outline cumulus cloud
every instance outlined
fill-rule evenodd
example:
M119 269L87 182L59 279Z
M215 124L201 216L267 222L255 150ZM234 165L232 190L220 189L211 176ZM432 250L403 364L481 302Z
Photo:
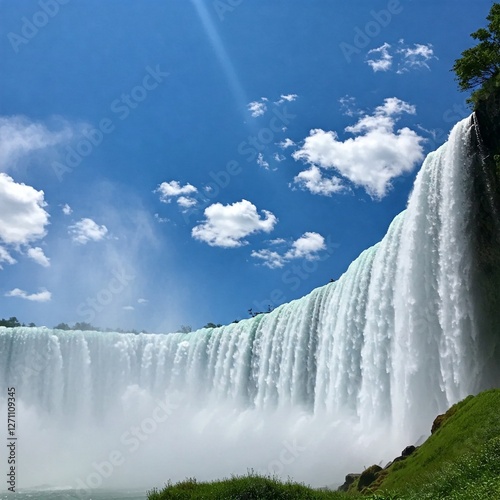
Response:
M136 309L132 306L128 305L129 306L123 306L122 309L126 311L132 311Z
M312 165L309 169L303 171L294 177L294 182L302 188L308 190L313 194L328 196L330 196L335 193L339 193L346 189L342 181L339 177L333 176L330 178L326 177L320 169L316 165Z
M288 262L294 259L304 258L308 260L314 260L318 258L318 253L326 248L325 240L323 236L315 232L306 232L299 238L292 243L287 251L280 253L277 251L266 249L252 251L251 256L262 261L263 265L272 269L282 267ZM277 244L282 244L285 240L272 240Z
M140 304L144 304L148 303L148 300L144 298L140 298L136 301Z
M103 239L108 232L107 226L103 225L99 226L95 221L89 218L83 218L73 225L69 226L69 233L72 237L73 241L81 244L85 244L91 241L99 241Z
M273 158L276 162L281 162L286 160L286 158L285 156L278 153L274 153Z
M193 207L197 204L197 201L193 198L184 196L180 196L177 200L178 205L183 208L187 209Z
M44 267L50 267L50 260L44 253L42 248L38 247L32 247L34 248L29 248L27 252L28 257L30 258L40 265Z
M57 124L57 130L50 130L44 123L33 121L23 116L0 116L0 171L6 172L16 167L21 160L28 157L33 158L33 155L39 155L42 151L52 147L61 146L68 143L81 133L77 130L82 126L76 128L66 122L61 122Z
M393 56L388 52L392 45L385 43L378 48L372 49L368 52L368 56L372 56L372 58L367 60L367 64L372 68L374 72L381 71L387 71L391 68Z
M281 96L280 94L280 99L274 104L280 105L284 103L285 102L291 102L295 101L298 97L298 95L296 94L282 94Z
M25 291L18 288L16 288L4 294L7 297L18 297L26 300L38 302L47 302L51 300L52 295L49 291L45 289L41 289L38 293L29 294Z
M403 114L415 114L415 107L395 97L384 99L384 104L376 108L373 114L365 114L353 125L344 129L355 137L340 141L336 132L313 129L305 140L303 146L292 155L295 160L302 160L311 166L296 177L294 182L316 194L330 194L343 189L338 178L331 178L324 188L322 170L333 170L357 186L363 187L371 197L380 199L386 195L391 186L392 179L410 171L423 159L422 137L407 127L395 130L397 120Z
M43 238L46 234L46 227L49 223L49 215L45 210L44 191L39 191L32 187L21 183L16 183L11 177L4 173L0 173L0 240L5 244L12 245L16 247Z
M183 186L177 181L173 180L169 182L162 182L154 192L159 193L160 197L160 201L164 203L170 203L173 198L180 197L185 197L193 194L198 191L196 187L188 183Z
M255 205L248 201L243 199L242 201L226 205L219 203L212 204L204 210L205 221L196 226L192 230L192 236L200 241L205 242L211 246L216 246L228 248L238 247L247 244L244 238L257 232L271 232L277 222L277 218L270 212L266 210L262 211L262 218L259 214Z
M62 208L62 210L63 214L68 215L70 215L73 211L69 205L67 204L65 204Z
M279 143L278 144L281 149L286 149L290 147L295 146L295 142L289 138L286 138L285 140Z
M267 110L267 106L264 99L260 101L254 101L250 102L247 106L249 111L251 112L251 116L254 117L258 117L263 115Z

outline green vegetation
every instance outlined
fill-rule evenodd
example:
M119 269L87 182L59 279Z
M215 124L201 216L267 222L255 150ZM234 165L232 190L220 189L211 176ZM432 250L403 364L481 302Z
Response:
M228 499L238 500L269 499L347 499L359 498L374 500L430 500L441 499L464 500L482 500L500 498L500 389L486 391L475 397L471 396L450 408L446 413L436 418L433 428L433 433L426 442L405 459L394 463L389 467L380 471L374 469L375 481L359 492L357 480L353 483L347 493L313 489L306 486L251 474L209 483L199 483L194 479L188 479L174 485L170 481L162 491L154 490L148 493L149 500Z
M488 23L487 28L481 28L471 34L472 38L479 41L477 45L462 52L462 57L456 60L453 69L456 73L459 86L462 91L474 90L468 101L476 106L480 100L487 98L492 92L500 88L500 4L494 2L487 17Z
M20 323L18 319L15 317L9 317L11 318L7 319L2 318L0 321L0 326L3 326L8 328L23 327L27 326L32 327L37 326L33 323L29 323L29 325L25 325L24 323Z
M328 491L314 490L301 484L289 482L282 482L274 478L258 476L251 473L246 476L238 476L223 480L209 483L198 483L195 479L189 478L172 486L170 482L162 492L155 490L148 493L148 500L164 500L168 499L183 500L193 499L220 500L235 500L239 499L252 500L268 499L273 500L303 500L342 499L346 498L345 494Z

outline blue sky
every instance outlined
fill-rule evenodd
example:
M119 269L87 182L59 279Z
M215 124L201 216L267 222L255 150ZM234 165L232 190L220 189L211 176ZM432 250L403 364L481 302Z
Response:
M262 310L299 297L341 275L362 250L380 241L393 217L404 209L416 173L425 154L443 142L454 123L468 114L464 94L458 92L451 67L461 51L473 44L469 34L484 24L492 1L476 0L333 2L329 0L224 0L146 1L2 0L0 8L0 315L51 327L60 322L90 321L93 325L167 332L186 324L198 328L208 322L225 323L248 317L247 309Z

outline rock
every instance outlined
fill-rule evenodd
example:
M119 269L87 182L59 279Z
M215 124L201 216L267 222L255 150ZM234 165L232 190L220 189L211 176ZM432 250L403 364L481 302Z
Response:
M338 487L337 491L347 492L348 491L350 486L359 478L361 474L351 473L350 473L346 475L344 484L343 484L339 487Z
M408 446L402 451L401 456L403 457L407 457L411 455L416 449L416 447L412 445Z
M374 482L377 477L378 473L384 469L378 465L372 465L362 472L359 478L358 485L358 490L360 491Z
M444 421L446 416L446 414L443 414L439 415L434 419L431 430L431 434L433 434L440 428Z

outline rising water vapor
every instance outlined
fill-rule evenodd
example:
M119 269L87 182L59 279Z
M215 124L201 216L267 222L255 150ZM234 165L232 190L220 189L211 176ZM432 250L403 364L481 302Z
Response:
M165 335L131 335L57 331L43 328L0 330L0 385L17 387L22 454L19 479L25 487L43 483L77 488L94 487L100 476L102 485L161 486L167 479L180 480L188 475L207 480L253 469L318 485L341 483L345 474L375 463L383 464L430 431L433 418L458 400L485 387L486 368L472 292L473 254L467 229L470 225L470 118L455 125L448 142L427 157L419 173L406 210L395 218L382 241L361 254L338 281L317 289L304 298L283 305L272 312L220 328ZM114 465L110 454L119 453L122 463Z

